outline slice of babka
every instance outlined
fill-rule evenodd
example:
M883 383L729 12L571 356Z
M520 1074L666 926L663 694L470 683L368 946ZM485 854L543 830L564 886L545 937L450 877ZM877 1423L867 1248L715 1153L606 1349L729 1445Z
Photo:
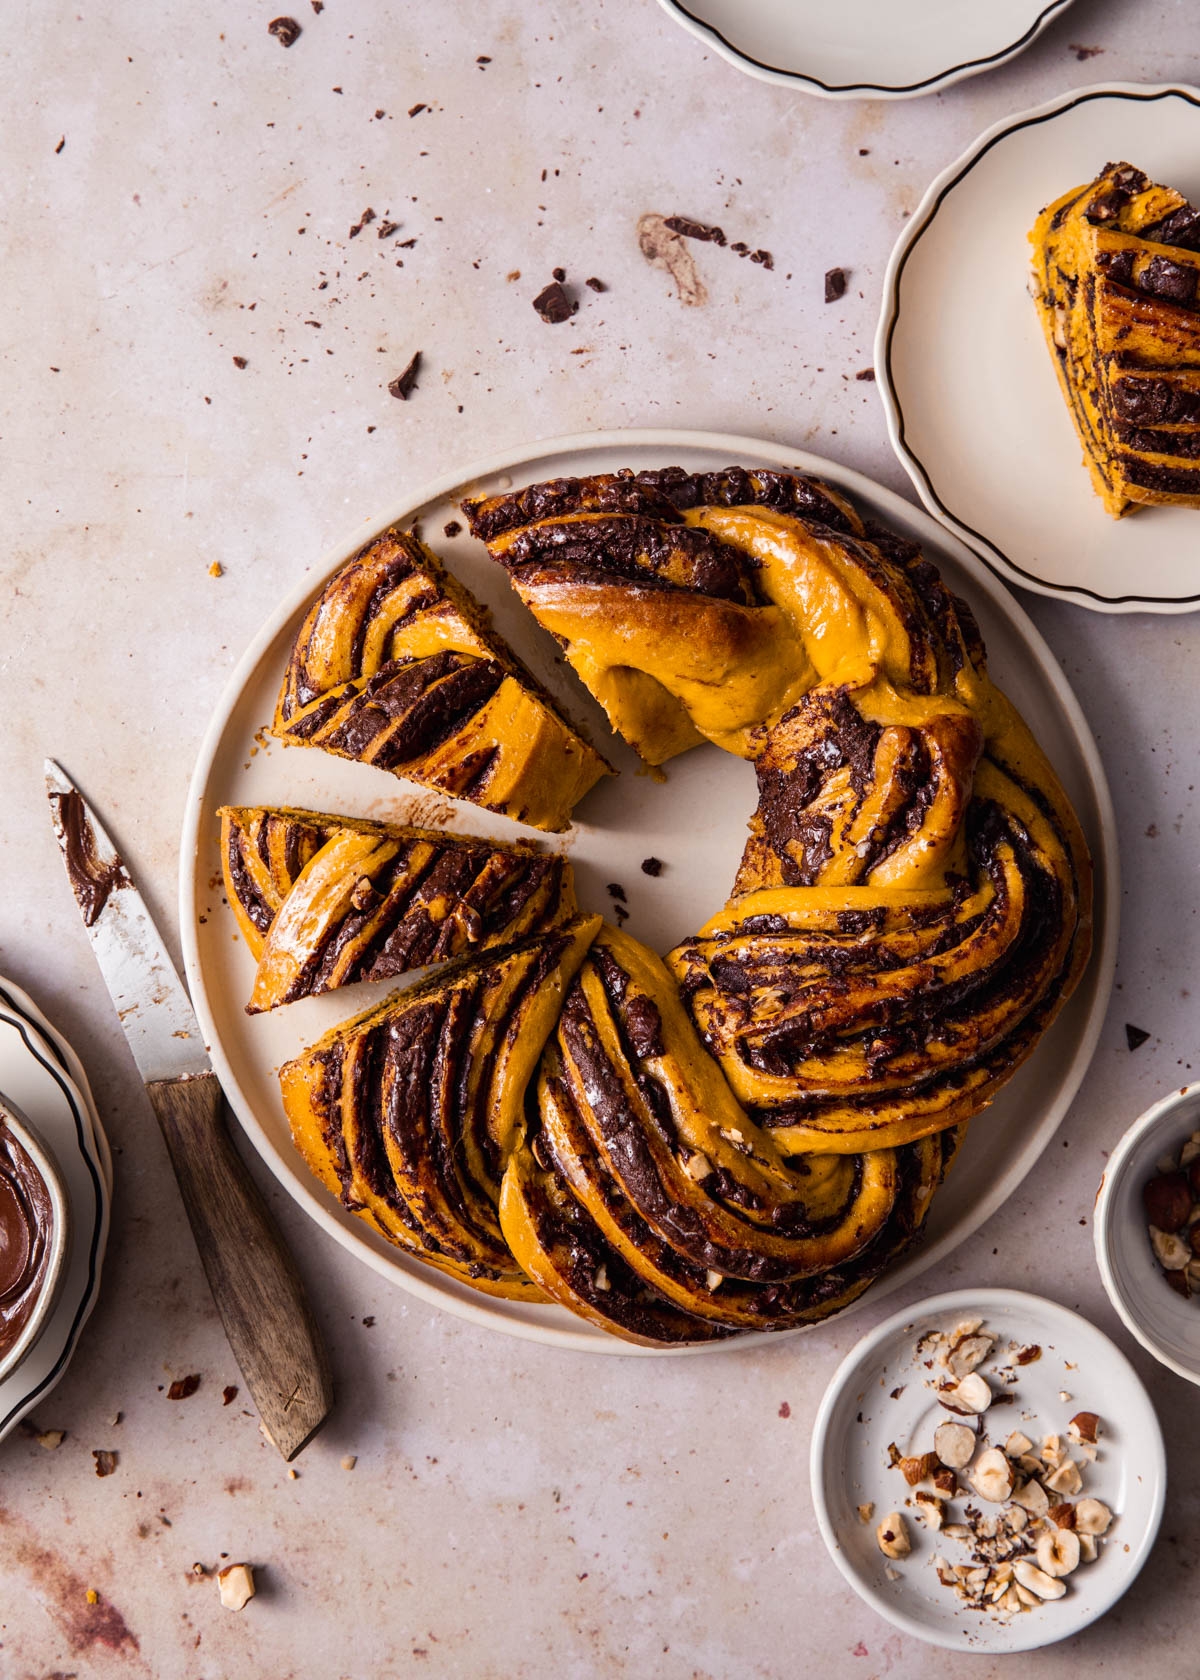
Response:
M222 866L227 897L258 967L247 1012L256 1013L358 981L378 981L470 952L512 942L573 917L576 907L571 867L566 859L527 842L504 843L446 832L286 808L224 808L220 811Z
M1151 182L1142 171L1120 162L1108 165L1096 180L1066 194L1043 210L1031 232L1035 302L1092 480L1107 510L1117 518L1140 503L1200 504L1200 213L1176 191Z
M316 1176L347 1207L395 1244L478 1289L503 1295L538 1295L502 1236L497 1211L501 1179L524 1124L525 1095L574 975L600 925L600 917L583 917L503 949L466 957L337 1028L279 1070L283 1102L296 1146Z
M541 829L559 831L568 826L574 804L612 767L560 713L553 701L491 627L486 612L414 534L395 527L370 543L335 575L313 602L295 639L271 731L288 743L315 747L378 767Z

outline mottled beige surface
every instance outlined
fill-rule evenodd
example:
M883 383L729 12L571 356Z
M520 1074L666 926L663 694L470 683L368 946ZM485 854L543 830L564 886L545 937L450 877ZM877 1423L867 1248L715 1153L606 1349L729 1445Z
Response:
M937 98L904 105L832 105L757 84L707 54L647 0L592 4L328 2L289 52L267 34L270 8L134 3L76 8L24 0L5 15L0 150L5 210L0 459L6 601L1 640L0 968L34 993L87 1059L117 1155L118 1188L105 1291L66 1380L35 1416L69 1433L55 1454L18 1432L0 1448L0 1676L261 1676L702 1677L708 1680L1010 1675L1009 1664L930 1651L890 1631L843 1586L814 1529L805 1464L811 1414L839 1355L888 1307L770 1348L662 1364L578 1357L498 1338L411 1301L353 1262L258 1173L307 1274L339 1374L338 1414L289 1479L242 1402L221 1406L222 1385L238 1380L204 1287L168 1167L71 905L46 821L39 765L51 751L96 795L174 938L175 836L203 724L240 649L306 564L399 492L495 446L593 426L673 423L765 434L841 458L903 490L867 367L886 253L927 181L994 118L1088 80L1195 78L1200 37L1191 0L1078 2L1022 59ZM1031 598L1025 602L1059 654L1096 729L1118 802L1126 879L1119 986L1091 1076L1043 1166L935 1282L1016 1284L1056 1295L1114 1329L1093 1265L1088 1217L1105 1150L1146 1103L1189 1075L1195 1040L1195 628L1192 619L1105 619ZM1020 1673L1182 1676L1195 1671L1196 1395L1117 1332L1161 1408L1172 1473L1163 1537L1135 1591L1099 1627L1020 1665ZM773 273L712 247L692 247L706 302L686 307L638 248L639 217L678 212L710 220L776 258ZM607 282L568 325L545 327L529 306L556 263ZM191 1570L228 1555L258 1566L260 1595L238 1616ZM385 390L416 348L425 354L417 391L402 405ZM389 240L347 234L366 206L403 224ZM834 264L851 271L844 302L824 305L821 276ZM164 1385L191 1371L203 1377L194 1397L172 1404ZM90 1449L117 1449L117 1473L97 1481ZM1153 1034L1131 1057L1124 1021Z

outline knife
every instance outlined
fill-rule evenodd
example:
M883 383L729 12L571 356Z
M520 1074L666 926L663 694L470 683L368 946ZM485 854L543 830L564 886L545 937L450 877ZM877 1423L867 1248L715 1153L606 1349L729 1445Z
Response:
M46 760L46 789L66 870L96 958L160 1125L204 1269L232 1350L269 1439L288 1462L295 1458L324 1422L332 1407L332 1385L326 1352L294 1262L227 1129L228 1108L205 1049L199 1022L142 897L94 812L58 764Z

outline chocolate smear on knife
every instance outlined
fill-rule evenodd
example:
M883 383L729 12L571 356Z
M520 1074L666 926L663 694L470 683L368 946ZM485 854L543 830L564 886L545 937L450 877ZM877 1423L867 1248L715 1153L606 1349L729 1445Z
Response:
M112 861L102 866L96 855L95 836L87 817L85 805L79 793L73 789L69 792L52 794L68 875L87 926L94 925L112 892L131 884L120 857L114 853Z

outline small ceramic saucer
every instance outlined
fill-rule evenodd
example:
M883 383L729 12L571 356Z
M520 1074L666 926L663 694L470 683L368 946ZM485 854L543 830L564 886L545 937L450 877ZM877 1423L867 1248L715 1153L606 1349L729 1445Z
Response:
M78 1059L24 992L0 978L0 1090L29 1120L54 1155L70 1207L71 1231L56 1305L39 1337L15 1371L0 1384L0 1439L60 1381L97 1297L108 1230L111 1189L111 1155Z
M758 78L829 98L899 99L935 92L958 80L1002 64L1025 49L1071 0L989 0L989 4L963 4L961 0L860 0L854 5L832 5L826 0L661 0L664 10L733 65Z
M1096 177L1109 161L1125 161L1196 201L1200 191L1200 90L1108 83L1080 90L995 124L932 184L904 231L889 262L875 352L876 375L894 448L925 505L1010 583L1104 612L1186 612L1200 608L1200 569L1195 562L1200 513L1182 507L1142 507L1115 521L1095 495L1028 289L1031 249L1026 236L1042 206Z
M1165 1491L1165 1459L1161 1431L1149 1397L1131 1365L1110 1340L1081 1316L1051 1301L1016 1291L980 1288L936 1296L891 1317L852 1349L831 1380L818 1411L811 1447L812 1495L822 1535L838 1568L861 1598L900 1629L933 1644L967 1651L1001 1653L1039 1648L1074 1634L1106 1612L1127 1589L1147 1558L1159 1527ZM952 1419L928 1385L930 1356L917 1345L931 1331L949 1332L973 1317L1003 1346L1039 1349L1037 1358L1016 1368L1012 1387L992 1369L997 1359L980 1366L996 1393L1012 1393L1011 1404L994 1404L983 1416L983 1426L994 1445L1020 1429L1039 1442L1046 1433L1066 1433L1075 1412L1091 1409L1102 1418L1098 1458L1085 1466L1084 1492L1109 1506L1115 1517L1096 1559L1071 1573L1064 1597L1004 1619L969 1607L939 1580L933 1557L940 1554L950 1564L969 1561L968 1549L925 1528L910 1510L906 1519L912 1538L912 1553L893 1569L877 1545L876 1521L904 1506L912 1491L888 1457L893 1442L903 1457L933 1450L936 1425ZM875 1507L867 1522L858 1508Z

